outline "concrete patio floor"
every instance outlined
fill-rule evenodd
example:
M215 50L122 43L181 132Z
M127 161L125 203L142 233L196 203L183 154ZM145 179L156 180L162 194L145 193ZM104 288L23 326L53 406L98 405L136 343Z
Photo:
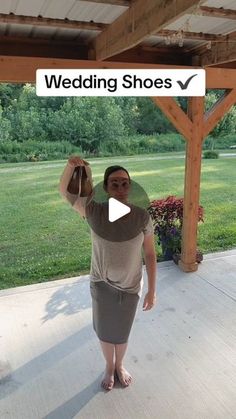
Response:
M129 388L123 388L117 383L111 392L104 391L100 386L104 368L104 361L97 338L93 330L91 320L91 301L88 276L72 278L0 291L0 418L18 419L68 419L72 418L91 419L221 419L236 418L236 249L227 252L206 255L197 272L189 274L184 273L171 262L158 263L158 303L152 311L142 312L142 305L145 287L130 337L125 365L134 378Z

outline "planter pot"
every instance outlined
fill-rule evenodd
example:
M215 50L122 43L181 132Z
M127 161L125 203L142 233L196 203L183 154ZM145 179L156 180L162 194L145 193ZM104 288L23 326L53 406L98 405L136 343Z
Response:
M162 245L162 252L163 260L165 261L172 260L173 258L173 253L172 249L166 247Z
M196 260L199 264L203 259L203 253L201 251L197 250L196 259Z
M199 263L203 260L203 255L201 251L197 250L196 257L196 262ZM181 257L181 254L179 253L174 253L173 255L173 259L174 263L178 265L178 263Z
M174 253L173 256L173 260L176 265L178 265L179 259L180 261L180 256L182 256L178 253Z

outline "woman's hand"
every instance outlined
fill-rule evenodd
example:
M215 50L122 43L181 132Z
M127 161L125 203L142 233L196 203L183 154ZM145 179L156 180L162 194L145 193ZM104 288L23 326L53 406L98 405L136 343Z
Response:
M88 162L84 160L79 156L71 156L68 160L69 165L75 168L75 167L80 166L84 166L89 164Z
M156 292L155 292L150 291L146 293L143 304L143 311L151 310L156 303Z

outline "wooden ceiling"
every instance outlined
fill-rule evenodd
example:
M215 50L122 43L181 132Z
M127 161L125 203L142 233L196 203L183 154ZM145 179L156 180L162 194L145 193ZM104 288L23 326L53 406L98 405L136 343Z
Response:
M7 9L5 0L0 0L0 55L5 56L47 57L54 58L158 64L198 66L214 66L236 68L236 0L88 0L68 0L68 7L74 11L74 16L62 8L62 0L57 0L54 14L52 10L52 0L39 0L38 5L42 4L41 9L34 9L30 0L24 0L12 1L12 7ZM28 13L25 9L28 1Z

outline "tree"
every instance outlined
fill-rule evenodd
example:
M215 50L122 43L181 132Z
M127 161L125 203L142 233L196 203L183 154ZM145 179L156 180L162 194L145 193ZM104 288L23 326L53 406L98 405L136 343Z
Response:
M236 132L236 106L233 106L229 112L222 118L210 134L212 139L211 145L211 149L214 149L216 138L225 135ZM207 92L206 99L206 110L208 111L214 105L224 92L217 90L212 90Z
M115 97L115 101L120 108L122 113L125 130L127 135L133 135L137 133L137 130L139 118L139 111L137 103L137 98L135 97Z
M9 120L3 116L3 109L0 101L0 141L5 141L11 139L11 124Z
M22 91L23 85L21 84L16 84L0 83L0 96L1 104L3 109L3 113L9 107L14 99L18 100L19 97Z
M122 148L121 138L125 136L134 136L137 132L145 135L162 133L175 132L176 130L161 111L150 98L136 97L37 97L34 85L29 83L24 85L10 84L0 84L0 139L13 140L20 142L30 139L42 141L56 141L65 140L81 147L85 152L96 153L102 149L111 153L115 150ZM219 136L236 132L236 108L234 107L219 123L211 134L213 139L212 146L214 146L215 138ZM221 94L220 90L213 90L208 92L206 99L207 109L216 102ZM187 99L184 97L175 99L186 112Z
M138 112L139 116L138 120L137 129L139 133L146 134L163 133L176 131L175 129L161 111L153 102L150 98L146 98L138 97L137 100Z
M102 141L107 142L118 138L122 135L124 135L124 127L122 113L120 108L116 103L114 98L91 97L76 97L74 98L68 98L61 108L61 109L54 113L53 117L54 121L54 131L53 140L58 140L63 139L69 141L74 144L81 147L84 151L97 153Z

